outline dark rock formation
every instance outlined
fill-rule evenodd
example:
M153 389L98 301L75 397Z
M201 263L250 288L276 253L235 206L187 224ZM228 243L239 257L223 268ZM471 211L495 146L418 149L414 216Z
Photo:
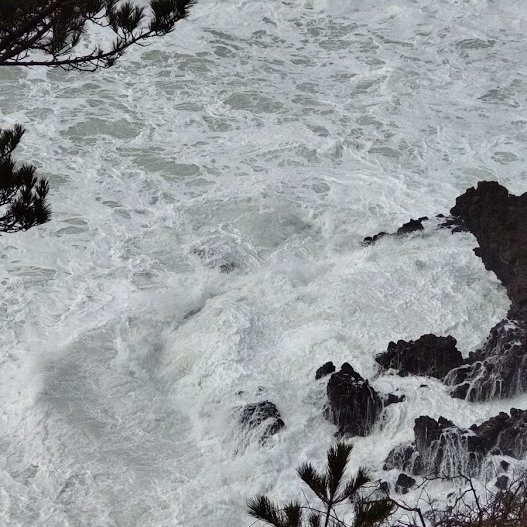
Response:
M462 195L457 198L455 206L451 210L451 215L460 226L469 231L476 237L480 247L474 251L482 260L487 270L493 271L506 288L513 305L521 306L527 304L527 194L516 196L509 193L506 188L495 182L479 182L477 188L470 188Z
M487 270L493 271L506 288L512 305L506 318L494 327L483 347L470 355L464 366L453 369L446 377L445 381L454 386L451 393L455 397L476 401L511 397L527 391L527 194L516 196L508 193L507 189L495 182L480 182L476 188L471 188L456 199L456 204L451 210L451 217L444 225L471 232L476 237L479 247L474 251L482 260Z
M332 373L336 371L336 367L334 366L333 362L326 362L324 365L317 369L316 373L315 374L315 379L317 380Z
M367 435L383 409L387 405L402 401L404 397L399 397L392 394L386 395L380 394L370 386L369 382L361 377L348 363L344 363L339 372L333 373L328 383L327 392L330 406L328 416L332 422L338 426L340 434L347 434L363 436Z
M527 410L511 409L510 415L503 412L479 425L473 425L468 429L459 428L452 422L442 417L436 420L424 415L415 420L414 429L415 440L413 444L400 445L390 452L384 466L386 470L397 468L415 474L433 473L442 476L451 476L461 474L469 476L477 474L485 457L489 455L505 455L521 459L527 452Z
M423 469L421 465L421 457L416 448L414 443L404 443L394 448L388 455L383 467L384 470L398 469L415 474L423 474Z
M395 491L402 494L405 494L415 485L416 481L415 479L403 473L400 473L396 482Z
M240 420L240 424L245 431L251 431L260 428L260 442L263 443L271 436L279 432L285 425L275 404L269 401L265 401L257 403L252 403L245 406L241 409Z
M443 378L449 371L462 365L464 360L456 347L457 341L452 336L438 337L432 334L422 335L417 341L408 341L400 340L396 343L390 341L387 351L377 356L375 360L379 363L384 370L394 369L398 371L399 375L404 376L411 374L416 375L424 375L439 378Z
M373 243L386 236L391 236L389 233L382 231L377 234L373 236L369 236L364 238L363 240L363 244L365 245L369 245Z
M400 235L407 234L421 230L425 230L421 222L428 220L428 217L422 217L416 220L412 219L408 222L404 224L397 230L397 234Z
M498 323L491 331L487 341L481 349L469 355L465 365L450 372L445 379L447 383L455 386L452 391L453 397L464 398L471 401L481 401L496 398L503 398L512 397L527 391L527 307L519 307L513 306L508 313L507 318Z
M428 220L428 217L421 217L416 220L412 219L397 229L396 233L389 233L382 231L377 234L373 236L369 236L364 238L363 243L365 245L369 245L373 243L386 236L399 236L411 233L417 231L424 230L422 223Z

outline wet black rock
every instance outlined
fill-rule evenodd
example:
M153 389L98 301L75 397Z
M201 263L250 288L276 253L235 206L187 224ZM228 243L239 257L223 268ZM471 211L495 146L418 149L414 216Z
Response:
M393 394L380 394L369 384L368 380L362 378L348 363L344 363L340 371L332 374L327 386L327 393L329 401L329 407L328 416L331 421L338 426L339 434L348 434L356 436L366 436L369 432L385 406L404 400L404 396L400 397Z
M279 432L285 425L275 404L269 401L248 404L242 408L240 416L240 423L245 431L251 431L260 428L260 442L263 443L271 436Z
M375 360L379 363L384 370L392 369L397 370L399 375L403 376L410 375L423 375L441 379L451 370L463 365L463 358L456 346L457 342L452 336L438 337L432 334L422 335L417 341L408 341L400 340L396 343L390 341L387 351L377 356Z
M414 474L422 474L421 458L419 453L416 448L414 443L406 443L397 446L389 453L382 468L385 470L399 469Z
M444 380L454 386L451 393L455 397L475 401L483 401L496 398L508 398L527 392L527 206L527 194L516 196L509 193L507 189L496 182L479 182L476 188L470 188L458 198L445 225L470 232L476 237L479 246L474 250L476 255L481 258L487 270L493 271L506 288L512 304L506 318L494 327L483 347L470 355L463 366L453 369Z
M415 479L403 473L400 473L396 482L395 491L402 494L406 494L416 483Z
M422 224L422 222L428 220L428 217L422 217L416 220L412 219L408 222L402 225L397 231L397 235L407 234L421 230L425 230Z
M513 305L520 306L527 304L527 194L516 196L509 193L507 189L496 182L479 182L476 188L470 188L462 195L457 198L455 206L451 210L451 214L459 226L469 231L476 237L479 247L476 253L482 260L487 270L493 271L506 288Z
M377 234L373 236L369 236L364 238L363 242L365 245L369 245L373 243L386 236L390 236L390 234L386 232L382 231Z
M365 245L369 245L375 242L384 237L389 236L399 236L422 230L424 230L423 222L428 220L428 217L422 217L418 219L412 219L397 229L396 233L389 233L382 231L377 234L373 236L369 236L364 238L363 243Z
M401 445L391 451L385 463L385 469L398 468L413 474L424 474L431 473L443 476L451 476L459 474L476 475L480 469L483 459L489 455L505 455L520 459L527 453L527 410L511 409L510 415L503 412L479 425L472 425L469 429L460 428L450 421L442 417L437 420L427 416L421 416L415 420L414 429L415 442L411 444Z
M527 391L527 307L513 306L505 319L501 321L492 329L486 342L480 350L470 354L464 365L451 371L445 378L445 382L454 386L451 393L454 397L466 399L470 401L482 401L492 399L513 397Z
M336 367L334 366L333 362L326 362L324 365L317 369L316 373L315 374L315 379L317 380L332 373L336 371Z

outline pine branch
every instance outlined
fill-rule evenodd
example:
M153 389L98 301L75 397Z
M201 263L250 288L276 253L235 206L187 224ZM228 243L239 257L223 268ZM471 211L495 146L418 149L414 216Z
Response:
M327 480L325 475L319 474L313 466L309 463L304 463L296 470L299 476L311 489L323 503L327 504L329 497L327 493Z
M355 502L355 518L353 523L353 527L375 527L387 519L394 511L395 505L390 499L385 499L370 501L360 499Z
M120 4L113 0L25 0L18 2L16 8L6 8L6 0L0 0L0 66L51 66L86 71L94 71L99 68L109 68L133 44L143 45L152 38L170 33L178 21L187 17L189 8L194 4L194 0L150 0L149 16L144 8L136 6L130 0ZM98 45L90 52L75 56L74 51L79 43L87 22L110 28L116 37L112 45L105 49ZM27 59L30 51L42 51L49 57L39 60Z
M333 501L341 483L348 461L353 446L340 442L336 444L336 445L329 449L327 457L328 461L327 468L327 474L326 476L329 498Z
M247 504L248 513L255 518L270 524L276 527L289 527L283 523L283 519L277 506L264 495L260 495L255 498L248 501Z
M0 232L16 232L21 230L25 231L32 227L49 221L51 214L47 199L49 190L48 181L36 177L36 167L25 164L17 168L11 157L13 151L19 143L24 133L22 126L16 125L12 129L0 130L0 206L5 207L3 215L0 215Z

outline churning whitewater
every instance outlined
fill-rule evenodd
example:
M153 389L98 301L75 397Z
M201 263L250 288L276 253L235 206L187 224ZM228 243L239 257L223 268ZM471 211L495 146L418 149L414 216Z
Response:
M441 381L378 374L374 357L394 339L415 339L426 333L455 336L464 356L482 344L492 326L504 317L509 304L505 289L474 254L475 237L427 227L425 231L363 247L362 239L383 230L392 231L410 218L447 212L458 195L481 179L498 181L517 195L526 191L527 6L524 0L384 0L240 1L201 0L170 36L153 41L148 47L130 50L112 69L88 74L40 69L1 69L0 109L4 126L21 122L28 130L16 158L36 165L51 184L52 222L28 232L1 236L0 525L27 527L140 527L204 526L246 527L253 522L245 513L245 500L262 491L280 500L302 497L295 468L306 459L321 463L337 429L325 418L326 380L314 380L315 372L325 361L348 362L378 390L407 396L405 402L388 407L370 437L353 439L352 467L364 464L378 477L391 482L398 474L381 470L389 450L413 437L413 420L420 415L443 416L465 427L513 407L527 408L527 397L479 404L451 398ZM264 444L239 427L239 414L244 405L266 400L275 403L286 426Z

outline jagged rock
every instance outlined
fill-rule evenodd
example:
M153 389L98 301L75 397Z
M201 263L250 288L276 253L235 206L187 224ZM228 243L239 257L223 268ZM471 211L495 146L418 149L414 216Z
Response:
M487 270L493 271L506 288L513 305L521 306L527 304L527 245L526 241L527 223L527 194L517 196L510 194L507 189L496 182L479 182L476 188L470 188L462 195L457 198L455 206L450 211L452 216L459 226L471 232L477 239L479 246L476 253L482 260Z
M415 485L416 481L415 479L403 473L400 473L396 482L395 491L402 494L405 494Z
M251 431L257 428L261 427L260 436L260 442L263 443L271 436L279 432L285 425L275 404L269 401L248 404L242 408L240 416L240 423L243 429L247 431Z
M332 422L338 426L340 434L347 434L363 436L368 434L377 418L385 406L402 401L405 397L399 397L392 394L380 394L370 386L369 382L361 377L348 363L344 363L339 372L333 373L328 383L327 392L330 407L328 412L328 416Z
M390 236L390 234L386 232L382 231L377 234L373 236L369 236L364 238L363 243L365 245L369 245L373 243L386 236Z
M521 459L527 452L527 410L511 409L510 415L503 412L479 425L473 425L468 429L460 428L450 421L442 417L437 420L427 416L421 416L415 420L414 429L415 443L400 445L390 452L385 463L385 469L398 468L413 474L433 473L443 476L462 474L469 476L477 474L481 467L481 463L486 456L499 454Z
M496 182L479 182L476 188L471 188L456 199L456 204L451 210L451 217L444 225L471 232L477 239L479 247L475 249L476 255L481 258L487 270L493 271L506 288L512 305L506 318L493 327L483 348L469 355L465 365L454 369L446 376L446 382L454 386L451 393L455 397L476 401L512 397L527 391L527 245L526 241L527 223L527 194L516 196L509 193L507 189Z
M387 351L377 356L375 360L386 370L393 369L398 370L399 375L404 376L411 374L416 375L424 375L439 378L443 378L449 371L462 365L464 360L456 347L457 341L452 336L438 337L432 334L422 335L417 341L408 341L400 340L396 343L390 341Z
M486 451L498 449L502 454L516 458L521 458L527 451L527 410L523 410L512 408L509 415L503 412L478 426L473 425L469 428L481 439L481 444Z
M527 391L527 307L513 306L505 319L500 322L492 329L486 342L480 350L470 354L465 365L453 370L446 376L445 381L454 387L451 393L454 397L466 399L472 401L482 401L497 398L513 397Z
M333 362L326 362L324 365L317 369L316 373L315 374L315 379L317 380L336 371L336 367L334 366Z
M402 225L397 231L397 235L407 234L424 229L422 222L428 220L428 217L422 217L416 220L412 219L408 222Z
M426 217L421 217L416 220L412 219L397 229L396 233L389 233L382 231L375 235L366 237L362 240L364 245L369 245L375 242L384 237L389 236L399 236L407 234L424 229L423 224L422 226L423 221L426 221L430 218Z
M399 445L392 450L388 455L383 466L384 470L400 469L414 474L418 474L422 473L421 458L413 442Z

